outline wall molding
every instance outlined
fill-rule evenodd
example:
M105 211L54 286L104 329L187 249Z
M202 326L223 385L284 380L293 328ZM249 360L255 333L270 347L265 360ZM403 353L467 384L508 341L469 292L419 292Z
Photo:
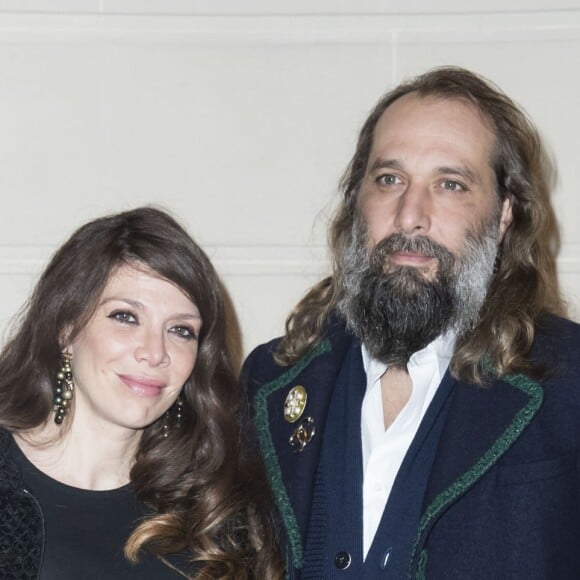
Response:
M328 255L326 246L318 245L289 246L243 245L232 246L204 245L204 249L220 273L228 277L251 276L311 276L324 275L329 269ZM41 272L56 248L52 246L5 245L0 247L0 276L36 276ZM580 243L569 243L563 245L558 258L558 270L561 275L571 276L576 275L580 276Z
M195 16L189 15L81 14L26 14L0 13L0 43L43 42L54 44L115 42L123 44L205 44L218 43L222 45L241 44L371 44L428 42L433 43L495 42L534 39L559 41L580 39L580 9L576 10L523 12L427 14L306 15L243 15Z
M291 3L278 0L254 0L242 3L238 0L2 0L0 4L0 12L25 13L43 13L118 14L154 14L163 16L206 15L280 15L284 16L305 15L377 15L381 14L394 15L409 15L458 12L465 13L484 13L481 3L456 0L440 0L436 3L426 0L389 0L385 1L366 0L295 0ZM542 0L528 0L524 3L519 0L487 0L484 12L527 12L546 9L546 2ZM548 4L551 11L573 10L577 8L577 0L553 0Z

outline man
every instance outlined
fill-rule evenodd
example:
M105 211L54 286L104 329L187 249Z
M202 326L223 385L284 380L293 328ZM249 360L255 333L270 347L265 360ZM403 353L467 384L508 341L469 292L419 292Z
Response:
M536 129L512 101L489 82L466 70L449 67L431 71L394 89L380 100L361 130L357 148L343 181L343 198L330 231L334 273L310 290L288 319L286 336L256 349L246 361L244 376L253 408L256 431L280 517L289 577L304 580L328 578L469 580L516 579L566 580L580 578L580 401L580 326L557 316L563 309L557 289L552 239L555 233L544 159Z

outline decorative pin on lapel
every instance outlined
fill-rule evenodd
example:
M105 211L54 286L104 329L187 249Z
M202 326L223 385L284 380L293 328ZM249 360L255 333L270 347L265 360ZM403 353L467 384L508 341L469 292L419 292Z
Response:
M301 453L305 448L308 443L310 443L316 432L315 423L313 417L305 417L300 423L289 438L289 445L291 446L293 454Z
M306 406L307 398L307 393L305 388L301 385L297 385L289 391L284 403L284 417L287 422L292 423L296 422L302 415Z

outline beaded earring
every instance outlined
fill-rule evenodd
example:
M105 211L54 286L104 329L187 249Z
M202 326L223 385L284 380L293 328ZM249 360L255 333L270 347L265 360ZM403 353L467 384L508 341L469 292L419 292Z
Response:
M163 429L162 433L163 439L167 437L172 423L173 423L173 426L177 427L181 424L183 415L183 409L184 403L181 394L180 394L170 409L168 409L164 415L163 424L162 429ZM171 418L172 414L174 417L174 419L171 423Z
M73 396L74 391L73 386L71 361L72 357L70 353L65 351L62 355L61 367L57 375L56 387L54 391L54 407L55 415L54 420L57 425L62 424L64 418L70 406Z

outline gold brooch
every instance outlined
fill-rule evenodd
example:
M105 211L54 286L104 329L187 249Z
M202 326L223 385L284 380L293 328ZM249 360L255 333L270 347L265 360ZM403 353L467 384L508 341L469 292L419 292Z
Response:
M291 389L286 398L284 404L284 417L287 422L292 423L296 422L302 415L306 406L307 398L307 393L305 387L298 385Z
M307 417L301 421L292 434L289 439L289 445L291 446L293 454L301 453L314 436L316 432L314 419L311 417Z

